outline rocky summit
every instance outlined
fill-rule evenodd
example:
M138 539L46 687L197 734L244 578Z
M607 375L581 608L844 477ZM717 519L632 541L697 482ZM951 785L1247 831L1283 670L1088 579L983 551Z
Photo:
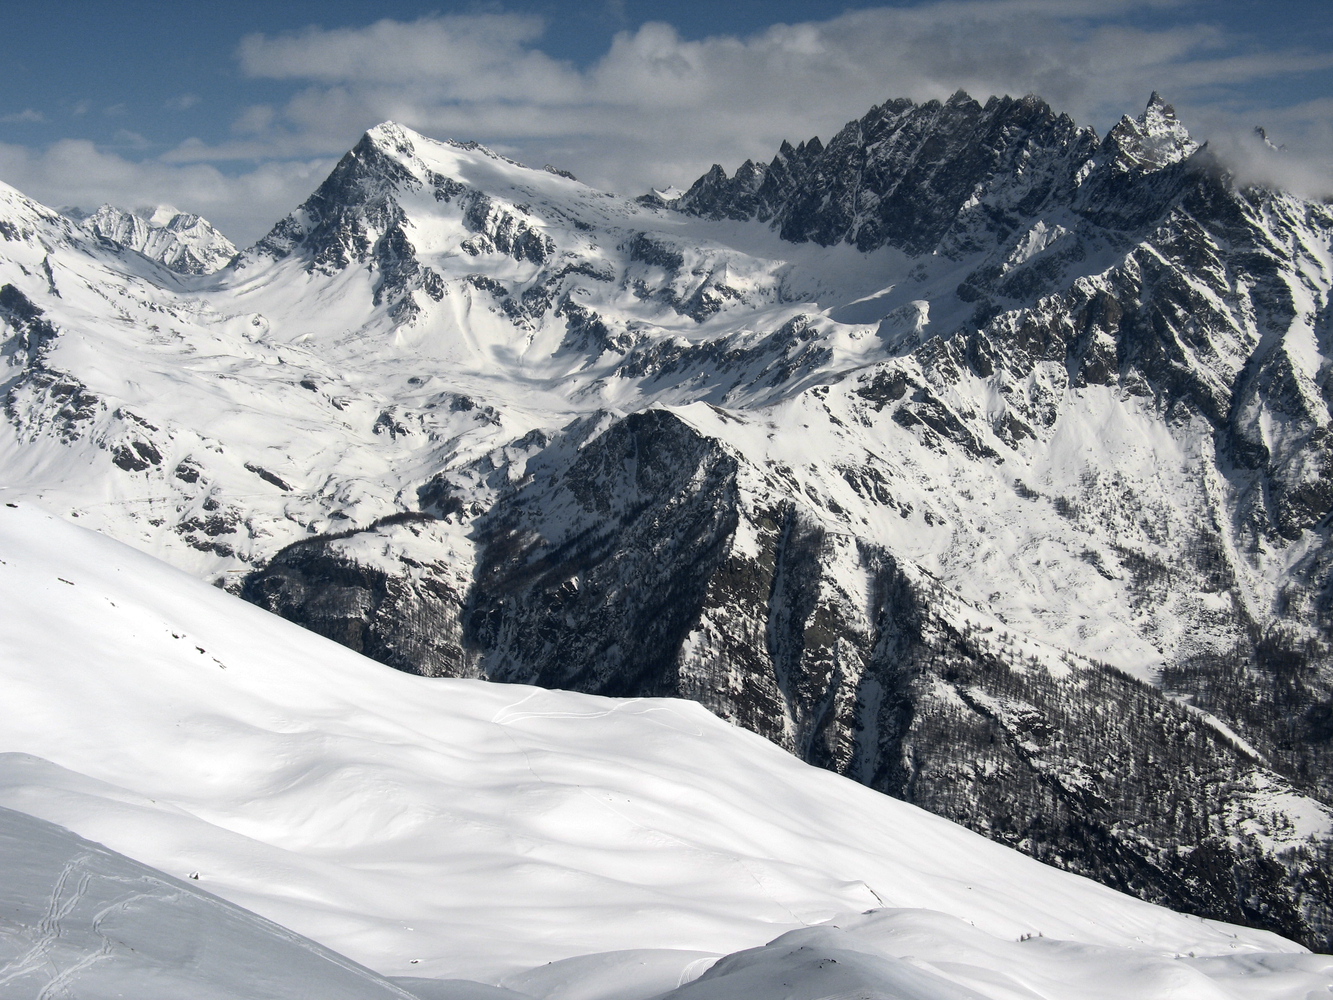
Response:
M526 682L599 694L686 697L806 759L945 816L1051 864L1191 913L1275 930L1323 951L1333 948L1333 548L1332 544L1333 209L1326 203L1240 183L1159 97L1100 137L1032 97L977 102L961 92L945 102L888 101L828 139L783 145L769 163L711 170L678 198L623 199L584 186L562 171L529 169L474 143L436 142L390 122L369 131L303 205L219 271L182 277L10 189L0 189L0 316L4 323L0 460L9 499L30 499L154 554L405 672Z

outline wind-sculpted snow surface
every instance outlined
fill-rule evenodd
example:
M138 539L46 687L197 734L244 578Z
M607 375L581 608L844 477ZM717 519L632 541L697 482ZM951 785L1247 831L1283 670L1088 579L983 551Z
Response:
M1326 956L1267 956L1254 962L1230 963L1197 958L1131 955L1040 936L1001 941L953 918L923 911L881 910L787 933L764 947L724 957L696 980L666 995L675 1000L759 1000L777 995L813 1000L830 997L898 997L916 1000L972 1000L989 997L1036 996L1177 996L1186 997L1259 996L1266 985L1281 978L1294 990L1323 988L1330 962Z
M4 996L349 997L395 996L398 988L424 1000L697 996L787 995L815 1000L834 995L1007 998L1030 990L1048 996L1300 998L1333 985L1331 962L1273 934L1181 915L1043 865L924 811L802 762L686 700L609 698L468 680L419 678L372 662L130 549L23 503L0 507L0 598L7 612L0 653L6 712L0 718L0 991ZM389 983L326 948L393 978Z
M1052 862L1152 900L1332 946L1333 692L1328 383L1333 214L1326 204L1239 185L1159 98L1100 138L1034 99L956 97L945 103L887 102L828 141L784 147L768 166L711 172L680 199L626 201L467 143L435 142L389 122L369 132L302 206L216 275L177 277L5 189L0 234L5 414L0 459L12 497L35 498L398 669L427 675L517 680L601 694L685 696L805 758Z
M244 997L266 1000L296 1000L314 995L341 1000L412 1000L407 992L360 966L267 920L43 820L0 807L0 993L8 998L77 997L87 999L131 996L139 1000L227 1000Z

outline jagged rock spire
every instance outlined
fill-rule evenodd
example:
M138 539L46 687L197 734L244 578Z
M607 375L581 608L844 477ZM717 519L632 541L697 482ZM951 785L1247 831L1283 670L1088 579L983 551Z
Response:
M1123 168L1145 171L1159 169L1187 158L1200 148L1177 118L1174 107L1163 100L1158 92L1153 90L1143 113L1136 120L1125 116L1109 131L1103 150L1109 152Z

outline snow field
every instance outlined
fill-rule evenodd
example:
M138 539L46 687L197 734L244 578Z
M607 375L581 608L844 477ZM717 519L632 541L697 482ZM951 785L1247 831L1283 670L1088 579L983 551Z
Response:
M299 1000L317 995L328 1000L411 1000L406 991L335 953L195 887L194 883L172 878L49 823L13 810L0 809L0 909L0 997L77 997L85 1000L118 997L152 1000Z

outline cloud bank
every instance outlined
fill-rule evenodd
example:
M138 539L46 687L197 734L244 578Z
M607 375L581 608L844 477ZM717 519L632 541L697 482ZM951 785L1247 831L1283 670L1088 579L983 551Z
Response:
M409 22L383 20L365 27L246 36L236 55L247 76L291 84L286 103L238 108L226 144L184 143L154 163L134 165L76 146L28 155L29 172L83 157L89 170L107 170L107 192L166 185L160 196L208 215L244 242L255 238L310 190L298 189L312 169L345 151L365 129L388 118L430 135L478 140L528 163L556 163L596 186L631 194L655 185L687 183L717 161L731 168L747 157L768 158L782 139L827 138L847 121L890 97L944 98L960 88L983 100L991 94L1038 94L1080 122L1105 130L1123 113L1137 114L1154 88L1173 102L1192 131L1240 159L1250 155L1252 126L1260 122L1293 149L1273 170L1297 177L1305 190L1324 186L1333 152L1329 106L1320 102L1294 107L1256 107L1245 102L1245 86L1333 66L1333 54L1303 51L1253 51L1212 23L1172 20L1173 0L944 0L913 7L858 10L823 22L772 26L754 35L684 39L670 24L652 23L615 35L606 54L586 68L553 58L542 50L543 22L533 16L501 13L432 16ZM16 174L0 156L0 174L20 185L25 170ZM247 172L228 179L217 165L242 164Z
M298 204L324 179L336 160L329 158L269 161L236 175L227 175L211 164L177 165L153 161L133 162L116 153L101 150L87 140L62 140L42 151L0 143L0 179L51 207L77 206L89 209L108 203L134 209L168 204L205 216L226 234L243 233L245 242L251 242Z

